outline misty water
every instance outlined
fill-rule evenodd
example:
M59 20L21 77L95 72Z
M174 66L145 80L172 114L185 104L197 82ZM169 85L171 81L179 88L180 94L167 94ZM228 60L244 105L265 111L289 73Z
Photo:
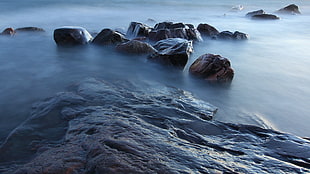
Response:
M214 105L219 109L214 119L225 122L257 125L295 134L301 136L310 136L310 113L309 109L310 99L310 55L309 48L310 32L310 1L279 1L273 0L229 1L231 0L217 1L129 1L125 0L111 1L97 0L85 1L43 1L30 0L26 1L0 1L0 30L10 27L14 28L32 26L44 28L47 32L41 33L19 33L12 37L0 36L0 137L1 141L17 126L29 117L33 103L65 90L71 85L88 77L92 77L113 80L121 79L139 81L152 81L190 91L193 95ZM196 26L200 23L207 23L222 31L241 31L250 35L250 40L238 42L229 41L207 40L194 45L194 52L191 56L184 71L173 70L148 62L145 56L131 56L115 53L113 49L92 45L70 48L58 48L53 39L53 30L62 26L82 26L92 33L96 33L105 28L117 29L125 32L131 21L137 21L153 26L157 22L168 21L190 23ZM188 68L195 59L206 53L218 54L231 60L231 64L235 71L235 76L230 86L220 86L193 79L188 74ZM276 21L259 21L246 18L245 14L250 11L262 9L270 13L292 3L298 4L302 15L279 15L281 19ZM236 12L231 10L232 6L243 4L244 10Z

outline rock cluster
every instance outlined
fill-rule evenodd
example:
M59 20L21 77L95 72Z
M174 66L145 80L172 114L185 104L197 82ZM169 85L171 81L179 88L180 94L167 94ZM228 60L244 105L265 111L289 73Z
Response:
M267 14L264 10L260 9L260 10L249 12L245 15L248 17L251 17L253 19L273 20L277 20L280 19L279 17L273 14ZM297 5L293 4L289 5L276 11L276 13L283 14L301 14Z

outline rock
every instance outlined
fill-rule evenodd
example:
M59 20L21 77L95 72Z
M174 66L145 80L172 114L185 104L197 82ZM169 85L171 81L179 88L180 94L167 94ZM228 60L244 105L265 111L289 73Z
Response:
M155 25L154 29L149 33L149 40L152 41L158 41L169 38L180 38L195 41L202 41L202 39L198 30L193 27L193 25L180 23L164 22L163 22Z
M293 4L289 5L283 8L278 10L277 12L279 13L290 14L295 14L293 15L297 14L301 14L300 10L299 12L299 7L297 5Z
M126 42L129 40L125 38L125 36L118 32L114 31L110 29L104 29L93 39L92 43L94 44L101 45L115 45L121 43Z
M203 36L207 37L211 37L215 35L219 34L219 31L214 27L208 24L199 24L197 28L197 29L200 33Z
M253 14L252 19L256 19L271 20L276 20L281 19L277 16L272 14L257 14L259 15L254 15Z
M21 27L23 28L18 28L14 30L17 32L44 32L46 31L42 28L34 27Z
M145 24L144 24L137 22L131 22L128 28L126 35L129 38L144 37L148 37L150 30L151 32L151 27L150 27Z
M222 31L224 32L220 32L219 34L213 36L212 39L216 39L229 40L247 40L249 36L247 34L237 31L236 31L233 33L229 31Z
M260 9L260 10L249 12L246 14L246 17L251 17L255 15L259 15L266 14L266 12L264 10Z
M119 44L116 46L116 50L123 53L136 54L151 54L156 52L156 51L150 44L140 41L136 40L132 40L127 42Z
M81 45L88 44L92 39L92 37L87 30L81 27L63 27L54 30L54 39L57 45Z
M310 173L310 141L292 135L254 126L224 123L217 121L210 121L200 118L203 116L211 118L215 114L216 108L204 101L198 99L189 92L175 88L152 83L117 81L107 81L90 78L72 86L71 91L59 93L55 96L37 103L30 118L12 132L0 147L0 173L5 174L19 174L23 173L40 174L59 174L74 173L85 174L116 173Z
M12 28L7 28L0 34L3 35L8 35L12 36L13 35L16 33L14 29Z
M188 60L190 54L193 50L192 41L189 41L185 39L177 38L171 38L167 39L158 41L155 45L152 46L159 51L153 54L148 57L149 60L160 63L164 65L169 65L180 68L184 68Z
M224 82L231 82L233 78L234 74L234 70L231 68L230 61L226 58L220 56L220 55L209 54L205 54L201 56L190 66L189 70L190 74L200 78L202 78L209 81Z

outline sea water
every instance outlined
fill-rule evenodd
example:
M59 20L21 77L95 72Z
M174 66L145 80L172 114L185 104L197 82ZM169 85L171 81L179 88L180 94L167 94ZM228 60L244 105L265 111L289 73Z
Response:
M3 0L0 3L0 30L10 27L16 28L30 26L41 27L47 31L43 33L19 33L12 37L0 36L0 142L4 139L13 129L30 116L32 104L61 91L66 91L67 87L87 77L92 77L113 80L120 79L140 81L152 81L187 90L191 92L196 96L218 107L218 112L214 119L225 122L256 125L267 128L271 128L301 136L310 136L310 112L309 108L310 100L310 48L310 1L302 0L291 1L265 0L253 0L191 1L181 0L175 1L147 0L138 0L134 1L124 0L107 1L103 0L76 1L42 0L7 1ZM92 33L96 33L105 28L116 29L125 32L131 21L143 22L153 27L156 22L168 21L190 23L196 26L200 23L207 23L222 31L239 31L249 34L250 40L240 42L208 40L194 45L194 52L191 56L184 71L177 71L148 62L145 56L129 56L116 53L113 49L90 45L82 47L68 48L58 48L53 39L53 30L62 26L82 26ZM201 55L206 53L218 54L229 59L235 71L235 76L230 86L220 86L193 79L188 74L188 69L191 63ZM268 13L273 13L277 10L294 2L300 7L301 15L277 15L282 19L274 21L257 21L245 17L246 12L263 9ZM243 5L243 9L239 11L232 10L233 6Z

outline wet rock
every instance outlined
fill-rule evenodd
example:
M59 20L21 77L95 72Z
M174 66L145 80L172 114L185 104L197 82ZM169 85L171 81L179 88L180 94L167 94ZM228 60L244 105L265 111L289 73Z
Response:
M266 12L264 10L260 9L260 10L249 12L246 14L246 17L253 17L255 15L259 15L266 14Z
M57 45L81 45L88 44L92 39L92 37L87 30L81 27L63 27L54 30L54 39Z
M252 19L256 19L269 20L276 20L281 19L277 16L272 14L257 14L259 15L254 15L253 14Z
M12 28L7 28L0 34L3 35L7 35L11 36L15 34L16 33L14 29Z
M190 66L189 71L191 75L210 81L223 82L228 82L232 81L234 75L234 71L231 67L230 62L227 58L222 57L219 55L209 54L205 54L201 56Z
M219 34L219 31L214 27L208 24L199 24L197 28L197 29L201 34L203 36L207 37L211 37L216 35Z
M115 45L121 43L126 42L129 40L125 38L125 36L118 32L114 31L110 29L104 29L93 39L92 43L94 44L101 45Z
M116 46L116 50L123 53L136 54L151 54L156 52L156 51L150 44L140 41L136 40L132 40L127 42L119 44Z
M137 22L131 22L128 28L126 35L129 38L144 37L148 37L150 30L151 32L151 27L150 27L145 24Z
M233 32L235 33L228 31L222 31L224 32L220 32L219 34L213 36L212 39L216 39L229 40L246 40L248 39L248 35L244 33L237 31Z
M5 174L19 174L23 173L40 174L56 174L77 173L81 174L118 173L309 173L310 141L291 135L253 126L231 124L214 121L203 120L200 115L206 115L213 116L215 109L212 105L196 98L188 92L171 87L161 86L157 84L120 81L109 82L91 78L83 81L72 87L72 91L61 93L44 101L38 103L31 117L20 126L16 128L0 148L0 173ZM61 136L48 139L56 133ZM54 119L65 124L55 124ZM25 155L24 161L19 159ZM54 123L48 124L49 120Z
M46 31L42 28L34 27L21 27L23 28L18 28L14 30L17 32L44 32Z
M179 68L184 68L188 60L190 54L193 50L192 42L185 39L175 38L168 38L170 39L161 40L154 44L153 46L158 52L155 53L149 56L148 59L154 62L157 62L161 64L166 65L173 66Z
M155 25L154 29L149 33L149 40L152 41L158 41L163 40L169 38L180 38L195 41L202 41L202 39L198 30L193 27L193 25L180 23L164 22L163 22Z
M299 7L297 5L293 4L289 5L283 8L278 10L277 12L279 13L290 14L295 14L293 15L297 14L301 14L300 10L299 12Z

